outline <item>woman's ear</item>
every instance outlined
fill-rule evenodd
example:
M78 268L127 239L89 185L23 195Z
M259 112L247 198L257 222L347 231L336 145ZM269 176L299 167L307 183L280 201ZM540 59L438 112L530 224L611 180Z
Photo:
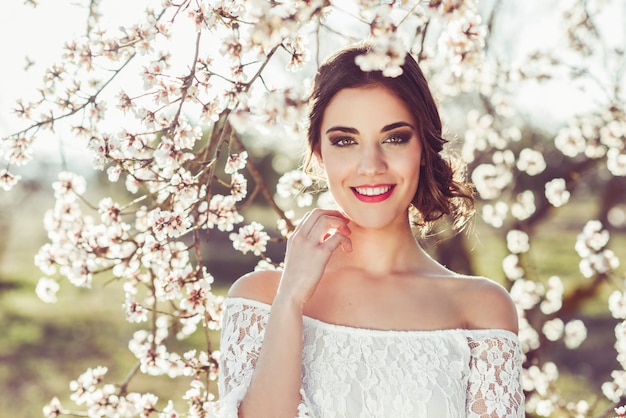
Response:
M322 159L320 155L316 154L315 155L315 159L316 163L321 170L325 171L325 167Z
M315 162L315 163L321 170L325 170L325 169L319 146L313 152L313 158Z

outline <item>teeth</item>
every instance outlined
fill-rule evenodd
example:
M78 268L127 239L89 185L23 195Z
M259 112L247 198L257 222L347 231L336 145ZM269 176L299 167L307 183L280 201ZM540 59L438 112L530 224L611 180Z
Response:
M389 191L392 187L390 186L386 186L384 187L363 188L357 187L355 189L359 194L369 196L375 196L383 194Z

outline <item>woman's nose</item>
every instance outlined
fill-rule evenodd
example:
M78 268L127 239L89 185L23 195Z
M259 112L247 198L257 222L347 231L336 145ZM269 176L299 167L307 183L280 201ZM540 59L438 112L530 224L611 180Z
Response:
M382 151L377 147L365 147L362 151L360 158L358 170L359 174L368 175L373 175L382 173L386 171L387 165Z

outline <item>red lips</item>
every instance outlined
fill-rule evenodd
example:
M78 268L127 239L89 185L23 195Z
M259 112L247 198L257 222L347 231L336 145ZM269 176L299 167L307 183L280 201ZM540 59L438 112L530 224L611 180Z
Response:
M374 185L360 186L351 188L356 198L363 202L368 203L378 203L386 200L392 195L395 185L386 184L384 185Z

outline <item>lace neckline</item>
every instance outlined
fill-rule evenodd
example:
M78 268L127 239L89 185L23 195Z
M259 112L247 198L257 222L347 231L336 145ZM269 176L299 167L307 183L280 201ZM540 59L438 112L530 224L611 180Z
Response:
M360 334L371 336L378 334L386 336L395 335L403 335L414 336L418 335L425 336L441 336L458 335L478 337L490 337L501 336L511 338L518 341L518 335L509 330L496 328L478 329L451 328L447 329L421 330L390 330L367 328L329 323L303 314L303 320L316 327L326 329L332 331L356 335ZM256 300L243 297L227 297L224 302L225 304L229 302L244 304L269 311L272 305Z

